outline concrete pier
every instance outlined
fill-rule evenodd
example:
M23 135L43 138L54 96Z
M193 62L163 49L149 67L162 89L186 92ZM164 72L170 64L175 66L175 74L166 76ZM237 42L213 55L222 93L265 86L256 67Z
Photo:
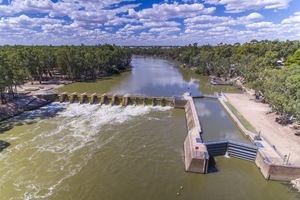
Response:
M107 95L106 94L102 94L101 97L101 103L100 101L101 105L105 104L107 97Z
M127 94L123 96L122 104L123 106L127 106L129 103L130 96L131 95Z
M111 101L111 105L118 105L119 101L117 94L113 94L115 95L112 95Z
M76 93L72 93L70 96L70 103L72 103L76 102L78 97L77 98L77 93L75 92Z
M99 103L99 101L98 97L96 93L94 93L91 95L91 99L90 104L94 104Z
M68 96L66 92L65 92L61 94L60 95L59 101L62 102L60 103L67 101L69 101Z
M80 96L80 104L82 104L88 102L88 98L86 93L82 93Z

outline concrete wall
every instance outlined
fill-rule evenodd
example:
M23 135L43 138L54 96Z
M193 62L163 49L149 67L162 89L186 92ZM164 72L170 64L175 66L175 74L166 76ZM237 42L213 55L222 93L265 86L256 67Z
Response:
M258 150L258 152L256 158L255 163L260 170L263 176L267 179L268 179L270 168L271 163L267 163L267 160L265 160L266 157L264 155L262 151Z
M185 106L185 111L187 123L187 127L189 131L195 128L199 131L199 136L201 139L202 140L201 136L202 128L201 128L197 113L195 107L194 102L192 97L186 96L185 97L187 101L187 102Z
M57 97L57 94L53 93L54 94L38 94L37 97L43 99L47 101L56 101Z
M225 96L222 96L222 98L218 98L218 100L221 105L232 120L241 131L248 139L253 140L256 134L251 132L247 130L235 115L228 107L225 102L225 98L227 102L227 100Z
M269 180L277 180L288 181L299 178L300 174L300 168L296 166L280 165L271 165L270 167L269 176Z
M185 162L185 170L188 172L202 173L203 174L207 173L208 165L208 161L209 159L206 147L203 143L197 143L193 141L195 139L195 135L199 134L199 131L198 133L196 129L189 131L186 138L184 142Z
M196 127L195 119L194 119L193 115L192 106L193 106L189 100L186 104L185 109L186 118L188 131L189 131ZM200 129L199 131L201 131Z
M174 102L174 107L177 108L183 108L184 109L187 103L187 100L181 100L175 99Z
M257 155L255 163L259 168L264 177L269 180L289 181L292 180L299 178L300 174L300 167L298 166L284 165L274 164L271 162L268 161L270 160L265 159L264 155L262 151L259 151Z
M185 159L185 170L189 172L193 172L200 173L204 174L207 173L208 163L209 158L206 147L202 142L201 133L201 128L200 124L195 107L194 102L192 97L185 93L184 97L187 102L185 106L185 110L187 126L188 132L184 143Z

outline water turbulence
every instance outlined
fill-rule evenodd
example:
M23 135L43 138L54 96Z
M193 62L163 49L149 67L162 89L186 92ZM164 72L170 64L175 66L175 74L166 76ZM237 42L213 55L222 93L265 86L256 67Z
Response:
M54 103L43 109L26 113L23 126L28 126L23 133L21 130L18 134L10 135L12 142L12 149L8 149L6 153L0 155L1 162L4 162L0 170L1 178L0 182L1 192L4 196L24 199L45 198L55 194L56 190L70 190L63 182L71 177L78 174L86 165L93 158L94 154L102 150L105 146L113 141L118 140L126 129L131 129L138 124L147 121L148 114L154 111L162 112L171 109L170 107L147 107L129 106L125 107L117 106L81 104L62 104ZM51 116L51 113L44 111L59 111L54 118L43 119L42 115L46 115ZM14 123L13 120L9 123Z

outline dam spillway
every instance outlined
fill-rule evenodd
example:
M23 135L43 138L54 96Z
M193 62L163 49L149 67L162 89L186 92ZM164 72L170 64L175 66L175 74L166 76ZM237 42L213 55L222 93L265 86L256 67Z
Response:
M78 103L82 104L85 103L105 105L110 105L114 106L117 105L126 106L130 105L135 106L163 106L161 107L168 106L178 108L184 108L185 102L180 99L177 99L173 97L166 97L144 96L140 95L120 94L90 94L84 93L80 94L74 93L69 93L63 92L65 93L46 95L42 96L42 98L50 101L54 101L62 103L65 102L74 103Z

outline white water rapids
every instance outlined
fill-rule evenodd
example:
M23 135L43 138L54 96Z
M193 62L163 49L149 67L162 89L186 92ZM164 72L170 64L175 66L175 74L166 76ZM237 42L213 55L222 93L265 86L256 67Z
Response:
M83 104L53 103L39 110L31 111L10 121L17 129L27 125L25 131L20 131L16 130L16 134L11 134L9 140L11 144L12 148L8 148L6 153L0 153L0 159L3 164L0 170L1 175L0 183L0 187L4 188L14 186L11 189L13 199L42 199L51 196L55 190L59 187L63 181L76 174L92 159L94 153L112 141L128 128L136 125L130 121L142 117L142 121L147 120L158 120L147 115L154 111L164 112L172 107L147 107L131 106L123 107L119 106L95 105ZM10 170L16 168L11 165L19 165L18 170ZM17 160L11 163L12 157ZM110 134L106 134L110 130L114 131ZM122 129L116 128L122 124ZM22 125L19 123L22 117ZM129 127L125 127L127 123Z

